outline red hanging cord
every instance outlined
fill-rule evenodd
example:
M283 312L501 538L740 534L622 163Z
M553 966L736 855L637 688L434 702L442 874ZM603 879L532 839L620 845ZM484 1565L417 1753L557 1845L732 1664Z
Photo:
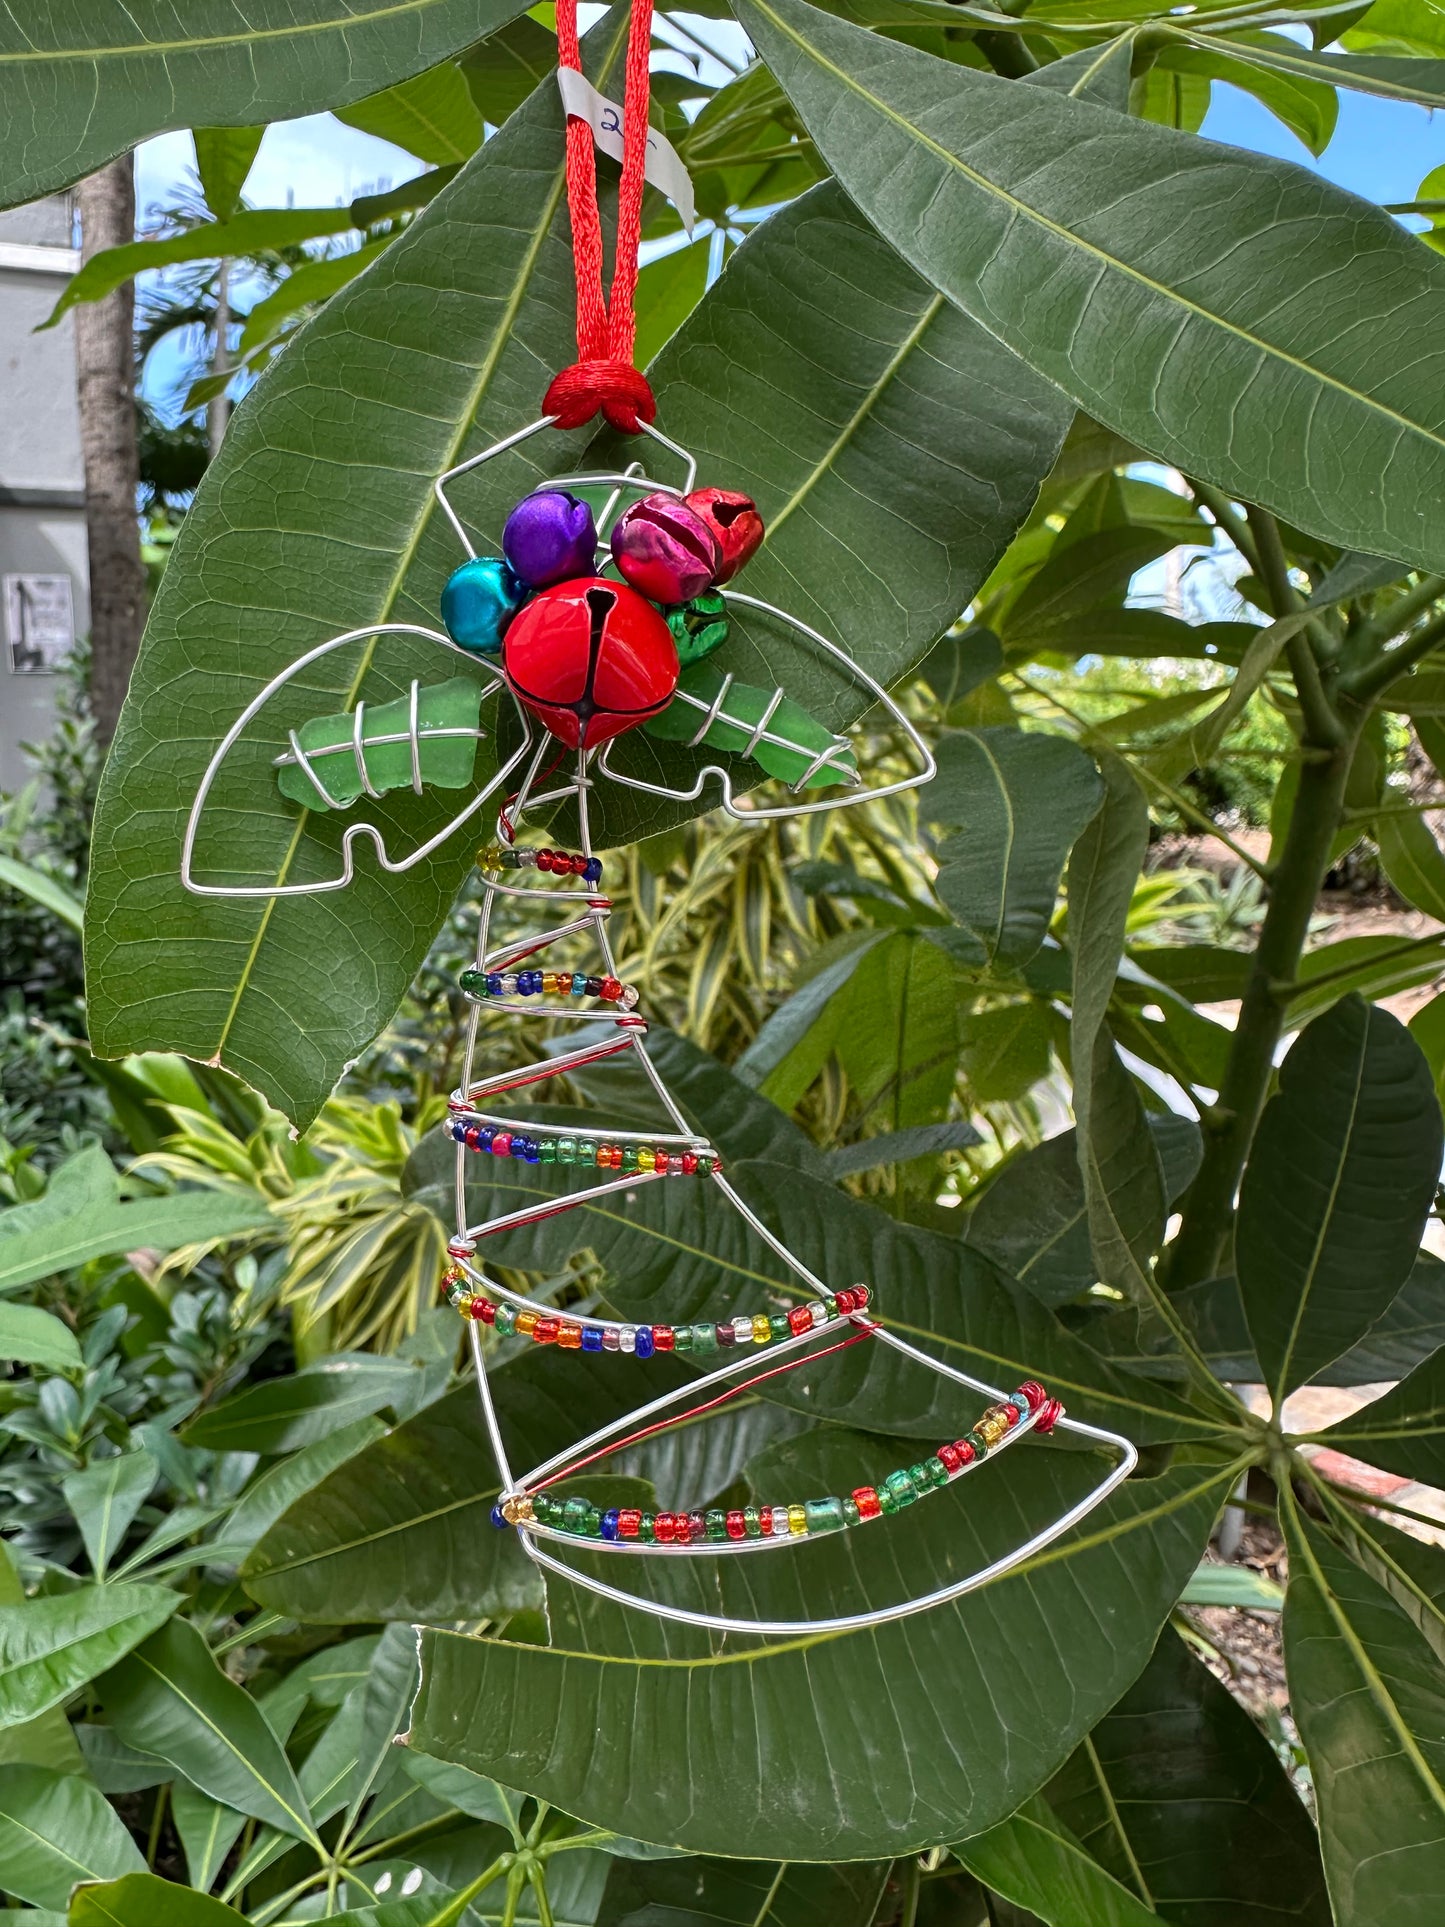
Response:
M576 278L578 360L553 378L542 407L564 429L580 428L600 411L612 427L632 434L654 419L657 408L648 383L634 363L636 325L635 302L649 118L653 0L633 0L627 53L623 121L623 153L611 302L603 293L603 246L593 129L583 117L566 116L566 179ZM582 72L576 0L556 0L559 66Z

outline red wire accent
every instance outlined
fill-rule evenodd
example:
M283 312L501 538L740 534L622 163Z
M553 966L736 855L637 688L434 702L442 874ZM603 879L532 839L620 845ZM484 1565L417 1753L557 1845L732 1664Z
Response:
M541 1491L561 1480L573 1476L591 1464L690 1419L703 1415L762 1382L809 1364L871 1337L876 1326L869 1320L861 1330L814 1353L807 1353L744 1379L713 1398L661 1420L604 1446L558 1470L533 1489Z
M553 377L542 408L564 429L580 428L600 411L612 427L632 434L655 418L656 406L649 384L634 364L636 326L635 303L649 119L653 0L633 0L626 63L623 128L623 155L610 305L603 292L604 252L597 186L594 134L587 120L568 114L566 125L566 180L576 279L578 361ZM559 66L582 72L576 0L556 0Z

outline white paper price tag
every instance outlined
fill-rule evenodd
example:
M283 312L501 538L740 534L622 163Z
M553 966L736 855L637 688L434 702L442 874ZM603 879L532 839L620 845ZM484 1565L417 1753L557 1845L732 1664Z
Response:
M623 107L601 95L581 73L565 67L558 69L558 82L566 113L590 123L597 147L619 162L623 156ZM675 205L690 240L695 220L695 206L692 184L686 168L673 145L661 134L650 129L644 177Z

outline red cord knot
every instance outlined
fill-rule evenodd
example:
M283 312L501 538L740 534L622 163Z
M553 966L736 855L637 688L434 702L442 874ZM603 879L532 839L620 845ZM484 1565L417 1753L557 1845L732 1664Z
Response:
M1040 1434L1046 1434L1052 1431L1059 1419L1063 1416L1064 1408L1061 1402L1056 1398L1049 1398L1040 1409L1033 1429Z
M556 418L556 426L566 430L580 428L600 412L612 428L634 435L656 418L656 403L646 377L628 361L605 359L581 360L560 371L552 380L543 399L543 413Z

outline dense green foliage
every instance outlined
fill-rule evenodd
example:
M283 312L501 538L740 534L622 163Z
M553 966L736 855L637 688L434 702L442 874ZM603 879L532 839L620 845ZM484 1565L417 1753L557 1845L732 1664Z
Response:
M1141 1469L1070 1537L978 1594L875 1634L717 1641L549 1584L488 1521L498 1481L451 1314L432 1309L452 1149L436 1128L459 1037L470 849L312 902L219 905L180 888L179 842L189 797L226 720L307 645L362 622L430 619L454 554L429 496L434 473L534 418L546 375L571 355L570 263L549 33L507 7L206 4L153 37L118 5L56 13L42 47L0 8L0 87L11 128L0 202L58 184L155 129L194 119L205 210L184 230L91 261L67 305L149 266L266 257L276 269L238 344L256 383L185 518L101 788L86 897L87 1004L75 949L90 777L83 730L48 754L55 803L39 843L35 796L6 805L0 937L28 1009L0 1019L6 1211L0 1212L0 1474L0 1890L39 1927L731 1923L807 1926L1432 1927L1445 1889L1445 1555L1332 1481L1283 1404L1305 1386L1392 1386L1323 1436L1398 1479L1445 1485L1445 1269L1421 1248L1441 1177L1445 999L1401 1025L1382 1001L1445 974L1445 859L1428 824L1444 771L1444 275L1436 243L1297 168L1197 139L1212 81L1247 87L1318 153L1345 88L1445 104L1445 34L1423 0L1315 9L1040 0L1033 7L736 0L760 59L714 87L685 59L657 94L711 227L686 246L669 207L650 201L641 315L664 427L763 507L770 535L748 581L844 641L938 748L939 777L918 797L760 830L599 794L620 968L642 987L658 1062L768 1223L834 1283L867 1276L884 1318L990 1382L1030 1376L1141 1446ZM957 1426L944 1383L860 1346L630 1454L618 1469L640 1501L691 1506L766 1488L843 1490ZM720 1318L788 1279L708 1187L655 1186L510 1233L499 1260L536 1295L641 1319ZM1037 1445L879 1528L746 1565L748 1608L794 1615L897 1599L996 1555L1093 1483L1092 1454ZM1284 1642L1295 1731L1266 1736L1199 1659L1187 1609L1243 1575L1200 1560L1239 1493L1287 1542ZM262 119L328 108L411 149L431 171L348 209L248 210L241 195ZM555 1357L489 1337L503 1427L530 1460L677 1383L686 1365ZM329 874L341 828L280 798L259 739L222 774L211 859L262 880ZM796 653L739 624L728 663L857 732L865 769L902 769L900 733ZM1426 930L1338 939L1317 909L1326 875L1362 847ZM473 480L462 511L488 541L523 487L616 449L550 434ZM424 660L400 646L316 667L305 715L394 699ZM518 1204L566 1180L553 1169L485 1162L476 1203ZM595 1067L559 1098L652 1124L638 1088ZM1161 836L1207 830L1232 847L1234 882L1172 864ZM395 794L378 808L390 834L420 841L452 803ZM589 38L593 78L616 91L625 20L609 13ZM355 227L354 252L298 251ZM688 750L629 746L678 773Z

